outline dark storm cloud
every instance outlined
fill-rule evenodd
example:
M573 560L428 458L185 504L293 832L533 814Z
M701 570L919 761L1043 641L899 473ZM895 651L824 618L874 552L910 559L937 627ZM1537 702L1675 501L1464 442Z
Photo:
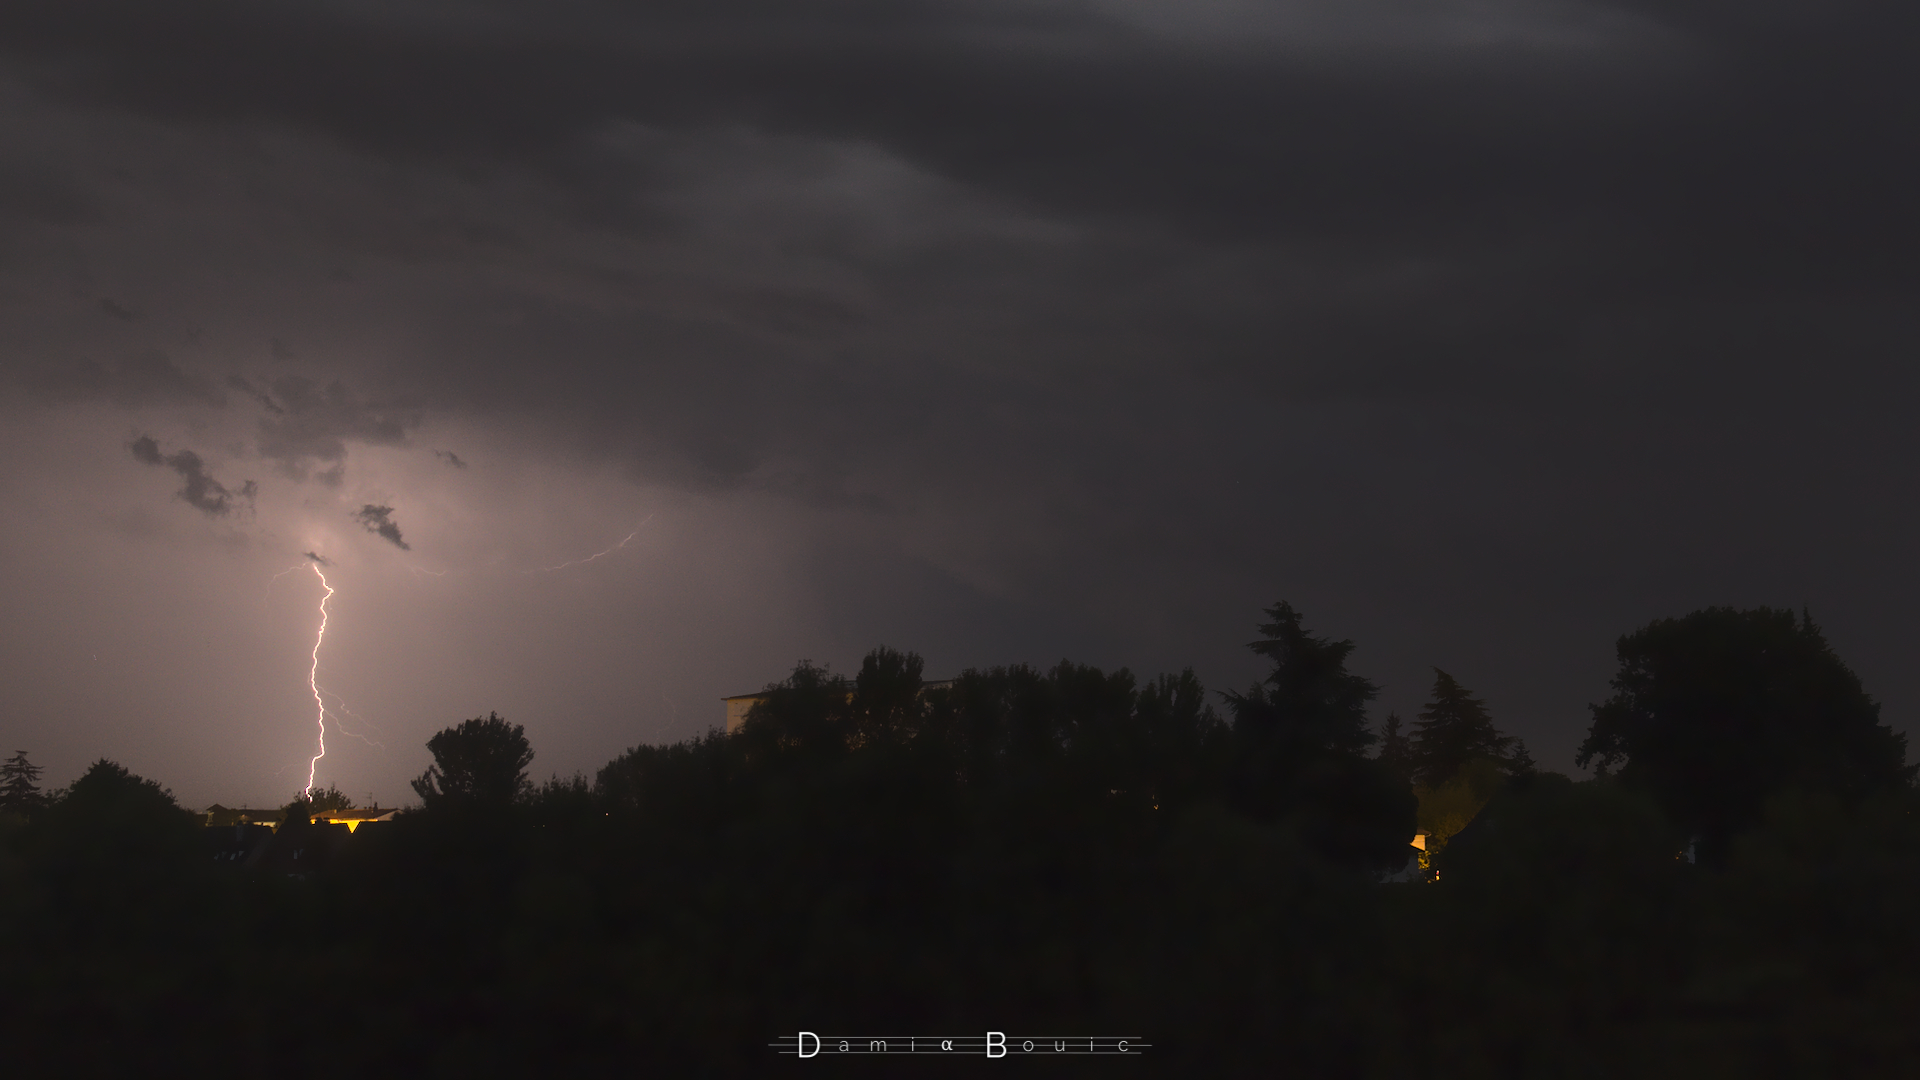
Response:
M463 470L467 468L467 463L460 458L453 451L434 450L436 456L454 468Z
M1651 266L1623 250L1607 277L1621 287L1651 272L1670 285L1708 266L1755 275L1828 278L1901 263L1920 219L1902 196L1918 177L1900 136L1917 94L1907 48L1920 19L1910 6L1859 1L1814 6L1682 4L1438 5L1439 15L1388 2L1350 4L1291 30L1215 25L1168 4L923 3L491 4L483 14L354 5L43 3L8 4L0 39L41 66L40 84L75 99L172 117L281 123L312 128L384 153L521 160L580 177L584 135L615 119L673 127L736 122L792 132L873 141L948 175L1041 201L1061 212L1150 216L1209 232L1429 248L1557 225L1684 248L1686 265ZM1491 29L1471 23L1449 40L1449 19L1494 18ZM1249 18L1290 5L1232 5Z
M384 538L403 550L410 550L410 546L402 538L400 528L391 518L393 511L391 506L367 504L353 514L354 519L362 524L368 531Z
M1086 254L1004 304L1031 344L1086 328L1059 356L1121 354L1100 336L1203 354L1200 363L1271 396L1362 399L1582 393L1594 359L1688 383L1793 363L1781 355L1675 357L1673 345L1741 305L1830 296L1912 276L1908 254L1920 241L1920 158L1905 149L1920 82L1905 53L1920 14L1889 3L1733 6L1703 3L1421 4L882 3L722 2L707 4L495 4L478 11L358 5L23 3L0 12L0 47L29 62L35 86L66 101L174 120L306 130L424 170L531 169L553 184L578 220L639 236L686 226L685 198L713 178L680 176L693 133L740 130L877 147L933 175L1078 227ZM794 400L771 388L794 374L777 349L838 341L866 325L865 305L821 291L750 286L721 288L714 322L781 341L773 351L718 341L701 357L633 365L613 323L581 328L563 304L533 330L555 379L528 375L511 341L487 340L457 369L470 399L585 410L594 445L647 460L646 474L695 486L746 487L791 427L721 387L763 386L762 404ZM885 268L892 306L1005 302L966 291L1027 261L1014 245L948 246ZM294 474L337 480L346 441L402 442L407 420L387 413L377 431L339 409L264 422L260 448ZM449 208L435 234L522 244L521 224ZM1246 266L1160 289L1159 268L1237 249ZM821 408L859 415L863 397L841 395ZM609 283L642 279L645 266L607 269ZM743 422L715 435L713 417L743 410ZM916 392L951 394L930 371ZM650 132L615 148L609 132Z
M0 221L14 218L54 225L67 226L83 224L96 220L100 211L97 200L84 184L65 171L40 163L0 158Z
M156 440L149 436L140 436L128 445L133 457L144 464L170 468L182 478L184 487L176 494L179 498L210 516L219 517L228 515L236 505L252 503L257 493L257 484L249 479L236 491L231 491L209 474L201 458L190 450L183 450L171 455L163 455Z
M108 367L87 359L28 367L24 374L26 385L40 396L55 400L105 400L126 408L155 405L200 405L219 408L226 404L226 396L209 377L182 369L166 353L148 348Z
M263 390L257 388L244 377L237 375L230 375L225 383L228 387L237 390L258 402L261 406L274 415L285 415L285 410L273 400L270 394Z
M311 474L327 484L339 483L349 440L370 445L404 446L409 428L418 423L417 411L369 402L350 390L343 381L335 380L323 386L303 376L289 375L273 380L270 394L257 395L271 412L259 422L257 441L260 454L279 463L289 475L302 480ZM311 473L317 462L323 466L317 474Z
M330 566L334 564L331 561L313 551L308 551L303 553L308 559L321 566Z
M809 0L447 4L24 1L0 6L0 59L34 132L92 131L89 153L48 148L9 221L109 221L127 233L71 229L47 245L124 272L74 290L74 323L156 335L177 302L197 303L194 320L239 322L289 378L227 384L260 404L259 450L291 475L341 481L349 444L399 445L444 417L509 432L547 461L615 460L635 479L843 513L871 550L820 591L854 596L917 527L938 577L1105 640L1159 620L1181 663L1197 626L1222 627L1283 595L1419 678L1436 662L1474 685L1469 664L1417 642L1454 642L1546 702L1595 672L1533 643L1579 639L1601 667L1612 635L1684 603L1920 594L1906 567L1920 528L1898 494L1920 481L1912 426L1920 163L1910 135L1920 104L1914 5L1503 0ZM69 378L71 397L209 404L219 390L186 374L146 383L91 368ZM136 291L158 265L202 276L178 302ZM203 216L173 193L232 176L225 200ZM400 545L389 507L368 505L355 517ZM365 319L369 351L324 343ZM140 234L141 214L181 225Z

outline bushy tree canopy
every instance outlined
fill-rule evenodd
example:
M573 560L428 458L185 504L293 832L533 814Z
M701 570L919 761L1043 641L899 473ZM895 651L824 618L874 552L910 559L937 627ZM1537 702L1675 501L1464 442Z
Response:
M340 790L336 784L323 789L314 789L303 795L304 801L309 805L311 813L316 814L354 809L352 798Z
M438 732L426 743L436 762L411 784L428 809L498 809L511 805L532 790L526 769L535 755L521 725L511 725L494 712L485 717L477 717Z
M197 825L195 817L178 806L169 790L109 760L100 759L54 799L36 821L31 844L38 857L76 879L136 873L181 862L192 845Z
M1682 617L1657 620L1618 641L1614 695L1592 708L1593 723L1575 761L1619 770L1620 780L1647 788L1676 822L1701 837L1702 857L1716 857L1732 834L1759 821L1768 797L1787 788L1825 792L1849 799L1909 785L1915 770L1905 764L1906 738L1879 721L1879 707L1806 614L1764 607L1755 609L1707 608Z

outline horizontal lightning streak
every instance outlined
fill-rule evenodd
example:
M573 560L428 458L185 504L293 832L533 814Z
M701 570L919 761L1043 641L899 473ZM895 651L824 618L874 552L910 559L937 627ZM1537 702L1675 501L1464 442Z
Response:
M635 529L615 545L585 558L573 560L553 566L536 568L522 573L550 572L585 564L624 548L652 518L650 513Z

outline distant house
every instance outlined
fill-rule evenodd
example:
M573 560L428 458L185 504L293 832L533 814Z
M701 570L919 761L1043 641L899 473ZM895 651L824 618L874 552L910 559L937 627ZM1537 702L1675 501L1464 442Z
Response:
M228 808L214 803L203 814L203 824L209 827L220 827L256 824L277 828L284 817L285 807L267 809L247 808Z
M367 824L391 822L398 812L398 809L362 808L329 811L315 816L312 820L317 824L342 824L347 826L350 833Z
M725 708L725 729L728 734L735 733L743 723L752 706L763 699L766 694L756 694L740 695L724 698Z
M285 808L264 809L244 808L227 808L215 803L203 813L203 824L211 828L247 825L261 825L276 830L284 824ZM367 823L390 821L399 811L394 808L375 808L336 809L316 814L311 819L312 823L346 824L350 832Z
M736 732L743 722L752 706L766 697L766 691L757 693L731 696L722 699L725 705L725 729L728 734ZM949 679L922 683L921 691L922 695L931 690L950 688L958 680Z
M359 827L392 821L398 810L377 808L336 810L316 815L303 827L287 828L283 810L235 809L214 805L205 812L206 825L202 830L202 848L208 858L219 865L258 868L300 877L321 871Z

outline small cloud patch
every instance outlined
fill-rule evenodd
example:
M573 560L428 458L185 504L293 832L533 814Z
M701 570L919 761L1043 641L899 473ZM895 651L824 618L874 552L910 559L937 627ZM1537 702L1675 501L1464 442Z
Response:
M366 504L351 516L370 532L387 539L402 550L410 550L410 545L403 540L400 528L392 519L393 508L389 506Z
M236 505L245 504L250 507L257 493L257 484L249 479L237 490L229 489L210 474L201 458L189 449L170 455L163 454L156 440L149 436L140 436L128 445L133 457L142 463L171 469L183 479L183 486L176 496L208 515L217 517L228 515Z

